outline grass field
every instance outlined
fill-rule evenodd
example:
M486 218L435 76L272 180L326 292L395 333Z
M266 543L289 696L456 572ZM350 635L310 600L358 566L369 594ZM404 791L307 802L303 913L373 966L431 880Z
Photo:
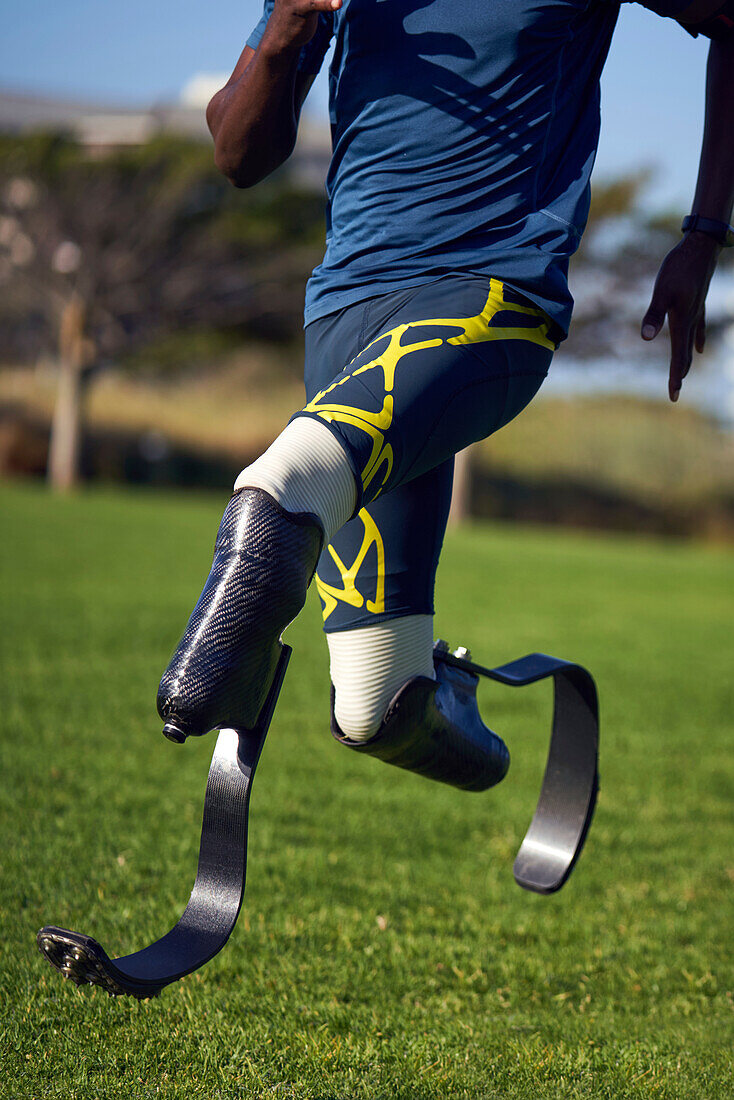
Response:
M157 680L206 572L222 499L99 492L59 501L35 486L0 490L2 575L1 924L2 1096L16 1098L411 1098L729 1098L734 1096L732 763L734 554L716 548L481 526L450 536L440 574L437 632L492 665L537 649L585 662L597 677L602 705L602 794L586 850L566 889L549 899L520 891L512 880L511 861L534 808L547 743L550 697L546 684L520 690L482 685L483 712L510 743L514 765L500 789L477 796L434 784L340 748L327 733L328 671L315 600L288 634L295 653L256 781L252 803L248 887L240 922L227 949L207 967L145 1004L74 988L43 962L33 940L42 923L57 923L99 936L111 954L141 947L175 922L193 882L204 784L213 738L177 747L163 740L153 706Z

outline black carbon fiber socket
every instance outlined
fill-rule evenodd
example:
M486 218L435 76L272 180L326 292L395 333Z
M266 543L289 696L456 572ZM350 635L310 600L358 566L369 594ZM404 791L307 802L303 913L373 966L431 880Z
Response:
M362 742L353 741L345 737L338 725L334 712L334 691L332 687L332 733L338 741L359 752L374 756L388 763L465 790L479 791L488 789L501 781L509 769L510 754L502 739L485 726L479 714L476 695L479 677L470 672L435 661L436 680L421 676L412 678L403 685L390 704L380 727L372 737Z
M181 742L189 735L202 735L215 728L254 728L273 681L280 652L279 636L304 606L307 589L315 571L324 535L315 515L288 513L262 489L244 488L235 491L224 513L216 539L212 568L183 636L161 680L157 700L158 711L165 724L163 733L171 740Z

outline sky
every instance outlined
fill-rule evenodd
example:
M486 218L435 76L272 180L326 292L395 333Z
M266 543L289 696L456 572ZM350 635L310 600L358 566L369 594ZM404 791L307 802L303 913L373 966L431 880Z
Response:
M0 86L4 89L92 99L112 104L140 104L176 100L194 74L229 72L262 9L259 0L219 0L213 8L190 0L127 0L123 4L100 0L25 0L23 5L4 0L3 34L0 38ZM657 166L657 176L649 194L648 205L689 211L694 188L702 122L707 43L701 38L694 40L672 21L659 18L632 2L624 4L603 81L603 128L596 169L598 177L611 177L645 166ZM322 79L309 96L310 112L326 114L326 84Z

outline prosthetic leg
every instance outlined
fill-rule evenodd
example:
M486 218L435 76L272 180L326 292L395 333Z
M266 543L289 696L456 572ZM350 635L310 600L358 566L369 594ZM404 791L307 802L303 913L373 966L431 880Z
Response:
M142 1000L158 995L165 986L204 965L224 947L235 925L245 890L249 801L255 771L283 681L291 651L285 644L280 651L275 677L260 718L253 729L221 729L215 748L207 781L197 873L189 901L179 922L164 936L141 951L112 960L98 941L82 934L54 926L43 927L37 937L38 948L55 968L77 985L97 984L113 996L128 994Z
M159 685L158 710L165 723L163 733L172 741L182 743L186 737L220 729L207 784L198 868L192 895L179 923L165 936L140 952L113 961L95 939L51 925L38 933L38 946L52 964L77 984L99 984L111 994L128 993L140 998L154 996L165 986L204 964L224 946L236 922L244 891L249 800L252 779L272 717L291 651L279 641L282 631L301 610L320 550L323 532L313 515L287 513L269 494L255 487L236 490L226 509L217 534L211 571L181 640Z
M433 652L436 661L512 687L521 687L552 677L554 686L554 701L550 744L539 800L532 820L513 865L514 878L521 888L544 894L556 892L565 884L582 850L594 813L599 787L598 764L599 725L597 690L592 675L583 666L540 653L531 654L493 669L473 663L465 650L451 654L441 645Z
M598 789L598 709L596 689L591 675L580 666L541 654L533 654L492 670L471 662L468 650L461 648L450 654L448 644L440 640L434 645L435 680L417 676L405 683L390 704L380 728L369 740L357 742L345 737L336 722L332 689L332 734L343 745L418 774L466 790L483 791L499 783L507 773L511 757L503 741L482 723L475 697L480 675L510 686L524 686L552 676L554 681L554 714L550 748L539 802L532 822L513 866L518 885L539 893L557 892L567 879L581 851L593 816Z
M478 675L516 688L552 676L555 690L551 743L538 806L514 864L515 879L523 889L552 894L565 883L581 851L592 819L598 787L598 714L596 689L591 675L581 666L541 654L533 654L492 670L471 662L465 650L450 654L444 643L433 651L440 684L427 680L417 693L409 684L398 694L377 737L383 759L467 789L485 789L502 779L510 759L503 742L480 722L474 697ZM198 869L190 900L178 924L169 933L141 951L112 960L96 939L54 926L45 926L37 935L38 946L50 963L75 984L97 984L113 995L127 994L143 999L157 995L162 988L203 965L222 949L235 926L245 887L249 798L254 773L280 690L291 649L280 644L274 676L261 712L253 728L222 728L215 749L206 790ZM409 728L408 715L425 716L428 733ZM447 746L439 745L441 726L447 731ZM460 759L452 765L449 744L454 746Z
M509 751L503 741L484 725L479 714L476 696L478 676L462 667L448 664L436 658L449 652L445 642L437 642L434 648L434 664L436 679L420 676L413 677L403 685L390 703L380 727L374 735L365 741L350 740L339 728L334 711L335 693L332 686L331 730L336 740L355 751L374 756L388 763L464 790L481 791L496 785L504 778L510 763Z

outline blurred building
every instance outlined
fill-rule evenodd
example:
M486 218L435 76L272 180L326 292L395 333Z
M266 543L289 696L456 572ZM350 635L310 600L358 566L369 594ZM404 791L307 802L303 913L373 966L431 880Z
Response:
M71 135L89 150L91 155L102 154L121 147L144 144L160 134L180 135L193 140L211 141L205 119L205 104L216 86L216 79L197 75L185 88L180 102L154 104L148 107L136 107L60 98L0 89L0 133L20 134L38 130L61 130ZM323 187L330 156L330 135L325 125L304 114L296 148L287 168L299 185L317 189Z

